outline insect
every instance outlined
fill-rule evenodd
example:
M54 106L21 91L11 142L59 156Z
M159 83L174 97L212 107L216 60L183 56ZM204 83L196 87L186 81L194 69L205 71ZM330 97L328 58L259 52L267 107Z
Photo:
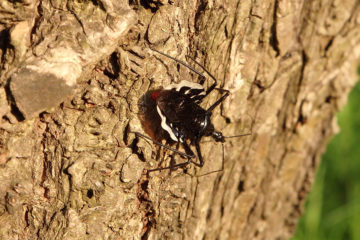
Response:
M185 166L191 163L199 167L203 167L204 163L201 151L200 144L200 140L205 136L211 136L217 142L225 143L225 137L220 131L216 131L210 119L213 110L229 96L229 90L217 88L217 80L206 68L192 58L187 56L206 72L214 82L206 91L201 84L184 80L179 83L169 85L163 89L152 91L151 96L157 114L160 119L161 128L167 133L169 139L178 144L182 144L186 152L182 152L177 150L138 132L132 132L139 136L148 139L160 146L179 154L188 159L186 162L178 163L168 167L157 168L148 170L147 172L158 171L166 169L174 169ZM215 89L224 94L208 108L204 109L200 105L204 98L208 96ZM204 82L206 78L203 74L193 68L184 62L159 51L152 49L154 51L173 60L189 69L201 78L200 83ZM194 144L199 162L195 161L196 155L190 147ZM237 137L249 135L252 133L244 134L230 137Z

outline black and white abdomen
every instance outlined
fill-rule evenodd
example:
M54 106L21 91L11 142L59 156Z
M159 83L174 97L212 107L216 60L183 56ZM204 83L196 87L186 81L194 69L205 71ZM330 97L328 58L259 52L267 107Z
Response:
M203 86L197 83L191 82L184 80L183 80L179 83L171 84L166 87L165 89L168 90L173 90L182 94L188 97L198 104L201 103L201 100L205 94L205 92Z
M178 142L182 142L186 139L195 139L201 137L206 131L211 124L210 121L210 114L202 108L199 105L205 94L203 87L199 84L190 82L184 80L177 84L172 84L166 87L165 89L154 92L152 97L156 104L156 109L161 121L161 128L167 132L172 140Z
M161 126L169 135L172 140L176 142L183 142L184 140L184 134L181 132L179 130L175 125L168 121L168 120L164 114L162 112L159 107L160 106L156 106L157 111L161 119Z

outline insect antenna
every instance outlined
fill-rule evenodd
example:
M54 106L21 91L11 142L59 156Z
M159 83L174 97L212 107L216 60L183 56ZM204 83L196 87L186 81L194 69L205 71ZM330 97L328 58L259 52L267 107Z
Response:
M254 120L251 115L247 114L251 119L251 123L252 121L250 128L250 132L236 135L230 136L222 136L225 138L235 138L245 136L252 135L252 131L254 122Z
M243 134L242 134L230 136L222 136L225 138L235 138L245 136L251 135L253 133L251 132Z
M224 147L224 142L221 142L222 150L222 165L221 169L217 170L211 171L207 173L199 175L197 175L197 177L201 177L215 173L220 172L222 172L224 169L225 154ZM248 136L252 134L252 132L247 133L243 134L242 134L230 136L222 136L225 138L235 138L239 137ZM201 143L209 142L213 142L210 140L208 141L204 141Z

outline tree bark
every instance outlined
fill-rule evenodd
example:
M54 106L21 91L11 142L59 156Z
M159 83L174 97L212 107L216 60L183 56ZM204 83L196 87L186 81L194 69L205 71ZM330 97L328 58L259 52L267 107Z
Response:
M197 1L133 0L128 3L112 0L75 1L45 0L20 2L5 0L0 5L0 49L1 57L0 98L0 239L287 239L293 234L322 153L328 140L336 131L335 113L345 104L348 92L356 82L356 65L360 55L360 3L355 0L348 0L340 4L330 1ZM218 79L219 87L230 90L231 94L213 113L212 120L216 128L228 136L251 132L250 136L228 139L224 145L224 171L212 172L221 169L223 158L221 145L204 138L201 144L205 165L201 168L193 166L144 174L144 169L169 166L171 161L185 161L178 155L160 148L143 138L136 138L132 131L144 132L147 126L142 125L144 97L147 92L183 80L197 82L198 78L185 68L151 50L150 47L185 61L188 54L205 66ZM220 97L220 93L212 93L202 105L205 109ZM205 88L212 83L211 77L206 79Z

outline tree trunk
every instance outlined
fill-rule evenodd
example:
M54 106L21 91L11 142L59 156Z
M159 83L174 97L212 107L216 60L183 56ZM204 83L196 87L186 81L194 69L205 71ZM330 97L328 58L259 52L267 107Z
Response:
M104 0L80 1L40 0L36 2L3 0L0 5L0 39L1 66L0 93L0 239L287 239L293 234L322 153L328 140L336 130L335 113L345 104L348 92L355 83L357 60L360 56L360 2L349 0L341 4L328 1L214 1L134 0L130 1ZM190 165L185 168L153 172L146 176L142 170L169 166L172 161L180 162L185 160L171 151L162 149L146 139L135 137L131 130L148 134L142 121L144 98L147 92L182 80L199 81L188 69L149 49L156 49L184 61L189 54L206 67L218 80L218 87L230 90L230 96L213 112L212 121L217 129L227 136L251 132L250 136L226 139L223 158L222 145L203 137L201 145L205 166L200 168ZM218 92L207 97L202 106L207 108L222 95ZM214 82L206 75L205 88ZM224 159L224 170L212 173L221 168Z

